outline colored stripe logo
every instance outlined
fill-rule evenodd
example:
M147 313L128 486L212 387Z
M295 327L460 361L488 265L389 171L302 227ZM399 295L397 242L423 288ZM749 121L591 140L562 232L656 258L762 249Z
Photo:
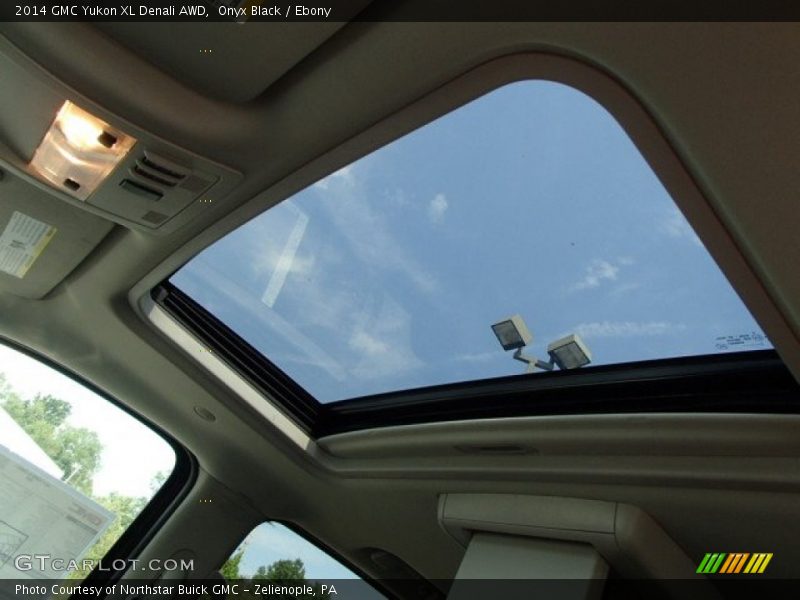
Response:
M767 566L773 557L773 553L706 553L696 572L703 574L763 574Z

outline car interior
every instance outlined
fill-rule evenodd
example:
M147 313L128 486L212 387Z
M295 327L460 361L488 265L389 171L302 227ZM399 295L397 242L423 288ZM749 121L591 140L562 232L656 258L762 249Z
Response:
M342 598L489 598L503 580L532 597L625 598L627 581L651 585L644 597L728 597L800 575L800 274L800 170L800 25L789 22L450 22L403 19L408 4L353 1L348 19L269 22L216 18L204 22L19 20L0 23L0 427L1 464L0 578L180 585L185 597L224 597L232 588L189 588L189 583L303 580L278 573L281 560L303 559L307 582L336 586ZM74 402L49 429L63 447L24 420L56 395L68 400L75 384L120 416ZM87 538L45 524L44 512L20 513L48 495L85 512ZM72 435L93 418L104 454L89 466L64 459ZM20 573L37 551L66 559L102 558L111 567L70 575L56 566ZM275 535L302 541L338 566L314 571L315 559L263 540L264 525ZM45 392L48 376L26 371L31 360L66 380ZM126 518L115 502L127 488L141 501ZM36 491L4 465L9 460L45 486ZM120 597L152 598L140 588ZM101 550L86 552L112 529Z

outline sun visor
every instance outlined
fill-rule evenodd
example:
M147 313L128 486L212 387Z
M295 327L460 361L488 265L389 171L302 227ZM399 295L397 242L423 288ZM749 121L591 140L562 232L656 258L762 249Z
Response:
M48 193L5 171L0 182L0 292L35 299L42 298L74 270L111 230L114 223L75 208L53 197Z

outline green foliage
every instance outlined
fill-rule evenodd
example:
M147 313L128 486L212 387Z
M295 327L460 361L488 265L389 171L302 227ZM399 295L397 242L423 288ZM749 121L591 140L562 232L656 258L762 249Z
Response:
M232 581L242 579L242 576L240 570L240 564L244 555L244 550L243 548L236 551L223 565L220 569L220 572L227 581Z
M4 376L0 372L0 404L9 414L61 469L70 485L96 501L117 516L97 543L92 547L84 558L97 562L101 560L144 508L148 500L144 497L131 497L113 493L106 496L92 497L92 480L100 467L102 446L96 433L84 428L77 428L66 424L72 410L69 403L49 395L38 395L32 399L21 399L8 384ZM260 566L252 578L254 582L279 585L311 585L314 591L306 596L292 596L292 598L312 598L325 600L331 594L322 594L320 584L306 580L306 574L303 561L299 559L283 559L266 566ZM247 579L241 574L241 564L244 554L244 548L240 548L228 559L220 570L225 579L230 581ZM159 489L169 475L160 471L154 476L150 486L153 494ZM84 579L89 572L81 569L72 572L68 577L73 580ZM263 596L252 600L262 600Z
M94 476L100 468L102 447L96 432L83 428L76 428L67 426L61 428L57 433L56 438L59 448L53 457L55 461L63 471L69 482L74 488L88 495L92 494L92 481Z
M4 374L0 371L0 406L4 406L8 402L15 402L19 401L19 397L13 389L8 383Z
M261 565L249 581L264 585L271 584L279 586L288 586L309 585L313 588L311 594L292 595L291 598L308 599L312 598L325 600L331 597L329 593L322 593L321 585L316 582L309 582L306 578L304 563L301 559L281 559L268 566ZM260 598L256 595L256 600L266 597L284 599L283 595L276 593L271 594L263 593ZM230 558L236 560L237 571L244 550L240 550Z
M131 524L136 517L144 508L147 503L147 499L143 497L134 497L124 496L116 493L112 493L106 496L95 497L94 500L116 515L115 519L101 537L92 547L84 558L99 561L105 556L113 545ZM82 579L88 575L89 571L80 569L70 573L70 579Z
M37 395L31 400L24 400L11 391L3 378L0 388L0 403L6 411L53 460L60 468L72 487L87 495L92 495L92 479L99 469L102 446L96 433L85 428L76 428L65 423L71 412L71 404L48 395Z
M150 490L153 495L160 489L167 479L170 474L164 471L158 471L153 477L150 483Z
M261 566L253 577L253 581L259 581L264 580L279 584L290 585L305 581L305 569L302 560L298 559L293 560L287 559L275 561L268 567Z
M264 600L268 598L281 600L285 598L293 600L297 598L304 599L326 600L331 597L331 593L323 593L320 583L307 580L304 563L299 559L287 559L279 560L267 566L262 565L258 568L253 576L249 579L241 574L241 562L244 555L244 548L239 548L225 563L220 570L225 579L230 582L248 582L257 583L263 586L271 584L278 586L290 586L309 585L313 588L311 594L305 594L286 596L279 593L269 593L256 594L252 585L249 593L240 590L236 596L229 595L228 600Z

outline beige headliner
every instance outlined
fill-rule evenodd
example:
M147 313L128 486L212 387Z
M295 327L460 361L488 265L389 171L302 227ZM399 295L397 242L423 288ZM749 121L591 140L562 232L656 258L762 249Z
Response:
M201 509L197 504L182 508L147 552L169 554L169 549L189 548L198 554L200 568L214 568L261 514L296 522L356 561L363 547L386 547L429 577L451 577L463 551L437 527L436 505L439 492L472 491L549 494L624 501L648 510L691 556L716 548L765 548L777 554L770 572L789 576L800 550L784 533L800 526L797 417L582 417L516 420L414 427L371 435L371 459L360 457L352 444L366 433L325 440L309 454L301 451L151 327L135 311L136 300L159 278L222 233L310 182L498 82L542 68L591 92L615 112L645 153L796 374L800 372L800 281L793 257L800 256L797 158L800 154L800 70L800 27L796 24L353 24L346 26L252 102L234 105L203 97L137 57L89 25L43 24L2 25L2 34L68 85L109 111L194 152L241 170L247 178L225 205L240 207L227 216L218 206L170 236L157 237L116 228L80 267L41 301L0 294L1 333L81 374L162 426L194 452L205 471L192 499L212 493L225 500ZM520 440L536 448L545 434L566 446L518 457L497 457L454 453L452 448L475 439ZM487 65L446 88L440 87L492 58L523 52L529 56ZM705 444L653 443L650 434L671 438L689 431ZM195 405L214 411L218 419L211 424L194 416ZM409 457L407 439L433 439ZM730 431L749 436L745 445L730 444ZM668 144L651 136L660 128Z

